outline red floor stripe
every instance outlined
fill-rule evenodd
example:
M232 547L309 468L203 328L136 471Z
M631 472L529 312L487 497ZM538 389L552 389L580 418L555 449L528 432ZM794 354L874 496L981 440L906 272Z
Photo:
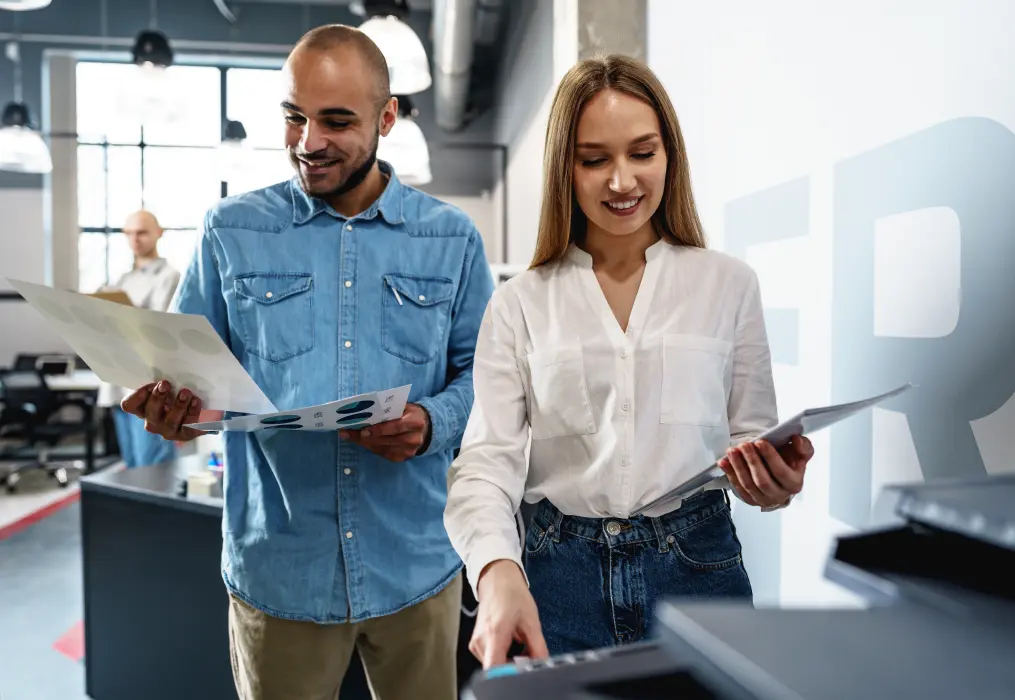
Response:
M80 491L76 491L60 499L22 517L5 526L0 527L0 540L7 538L25 529L80 499Z
M54 643L54 649L76 662L80 662L83 658L85 653L84 644L84 631L83 622L79 622L74 625Z

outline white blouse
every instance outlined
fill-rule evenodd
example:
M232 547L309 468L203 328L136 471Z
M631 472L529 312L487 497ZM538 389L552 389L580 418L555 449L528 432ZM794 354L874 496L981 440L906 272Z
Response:
M757 276L748 265L724 253L657 242L646 251L646 266L625 333L621 330L593 271L591 256L572 245L563 260L519 274L496 289L480 327L474 362L475 399L459 455L449 473L445 524L452 543L465 562L473 588L484 565L501 558L521 562L521 545L514 517L522 498L531 503L546 498L567 515L624 518L713 464L732 445L753 438L777 424L776 396ZM671 502L645 514L655 517L680 506ZM729 488L724 476L708 488Z

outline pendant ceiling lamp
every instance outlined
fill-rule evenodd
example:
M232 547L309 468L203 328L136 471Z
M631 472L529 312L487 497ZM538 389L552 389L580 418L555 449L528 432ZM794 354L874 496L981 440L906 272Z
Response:
M124 113L137 119L143 124L173 122L180 118L184 101L177 93L179 89L170 78L167 72L173 64L175 56L168 37L155 28L157 17L157 0L151 0L150 27L137 34L132 50L132 61L139 68L121 88L119 103Z
M414 119L415 113L408 98L399 96L399 114L388 136L382 138L378 146L377 157L389 163L400 180L406 184L416 186L428 184L432 179L428 146L424 134Z
M404 20L410 12L405 0L374 0L363 3L364 12L369 18L358 28L373 40L385 57L389 70L390 90L392 94L411 95L427 90L433 84L428 59L420 38Z
M221 181L230 181L235 177L246 172L250 164L249 154L251 150L246 140L247 134L244 126L240 121L232 120L227 120L224 126L222 139L217 150L217 158Z
M133 62L140 67L150 67L167 68L173 63L174 53L166 35L154 29L149 29L141 31L137 36L132 50Z
M0 0L0 10L22 11L26 11L42 9L50 5L52 0Z
M29 108L21 99L21 77L19 48L15 42L7 45L6 56L14 62L14 101L7 104L0 115L0 170L24 173L45 174L52 171L52 161L49 149L39 132L33 129Z

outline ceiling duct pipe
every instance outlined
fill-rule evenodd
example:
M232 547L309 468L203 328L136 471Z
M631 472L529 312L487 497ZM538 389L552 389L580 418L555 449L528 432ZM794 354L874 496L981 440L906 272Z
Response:
M434 66L435 118L439 127L447 131L456 131L464 125L473 57L473 30L476 7L476 0L434 0L433 18L434 40L433 54Z

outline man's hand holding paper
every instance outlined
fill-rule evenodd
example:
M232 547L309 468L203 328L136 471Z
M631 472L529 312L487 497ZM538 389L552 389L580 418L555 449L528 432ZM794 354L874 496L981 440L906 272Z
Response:
M202 408L202 402L189 388L183 388L174 394L170 381L163 380L143 386L132 393L121 402L121 409L144 420L146 431L157 434L168 440L183 442L193 440L203 432L186 426L198 421Z
M358 430L344 430L339 432L339 437L359 445L386 459L397 462L406 461L424 450L430 436L430 420L426 410L416 404L407 404L401 418Z

